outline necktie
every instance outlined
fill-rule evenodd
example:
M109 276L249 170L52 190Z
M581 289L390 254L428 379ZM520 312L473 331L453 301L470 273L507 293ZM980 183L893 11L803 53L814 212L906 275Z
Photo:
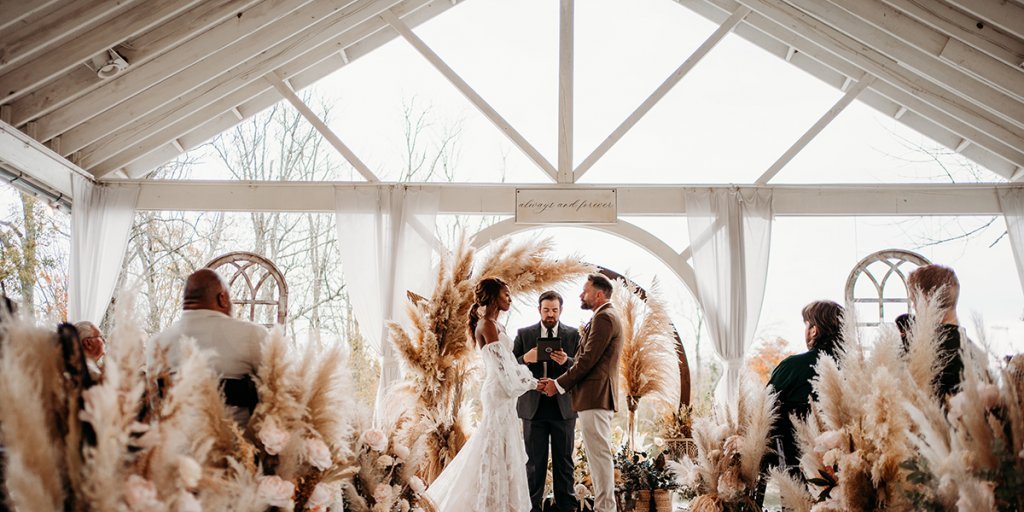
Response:
M549 328L551 327L547 328L547 337L549 338L553 338L554 336L553 332L553 328Z

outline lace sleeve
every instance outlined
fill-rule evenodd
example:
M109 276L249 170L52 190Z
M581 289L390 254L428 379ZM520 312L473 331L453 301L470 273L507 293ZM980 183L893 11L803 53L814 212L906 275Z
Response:
M485 348L485 352L490 363L493 367L495 377L501 387L510 396L517 397L532 389L536 389L537 381L531 374L526 366L518 363L514 358L511 351L499 342L489 344Z

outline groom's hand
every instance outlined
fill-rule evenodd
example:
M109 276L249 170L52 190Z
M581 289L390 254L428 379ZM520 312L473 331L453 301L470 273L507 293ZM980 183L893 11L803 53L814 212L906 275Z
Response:
M564 365L568 358L567 354L563 350L559 350L551 353L551 359L555 362L560 365Z
M537 384L536 390L539 392L544 392L546 387L546 385L549 379L545 378L540 378L542 379L538 379Z
M557 390L554 380L547 379L544 383L544 388L542 392L549 397L553 397L557 394Z

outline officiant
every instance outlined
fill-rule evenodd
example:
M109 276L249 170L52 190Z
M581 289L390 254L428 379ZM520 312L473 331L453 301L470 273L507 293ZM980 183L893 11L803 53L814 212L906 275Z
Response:
M517 412L523 423L524 439L528 456L527 472L533 512L541 512L547 473L549 449L551 453L554 495L558 512L576 511L579 506L574 491L574 468L573 457L575 424L577 416L571 405L571 394L567 393L549 397L532 389L518 399ZM572 366L580 339L578 330L559 321L563 305L563 297L555 291L547 291L540 295L538 302L539 323L518 330L514 343L513 353L519 362L528 366L535 378L557 378Z

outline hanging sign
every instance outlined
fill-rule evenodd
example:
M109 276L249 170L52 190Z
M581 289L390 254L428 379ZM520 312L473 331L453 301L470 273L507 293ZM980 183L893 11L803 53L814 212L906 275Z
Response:
M617 223L617 198L616 189L571 188L553 188L549 189L529 188L516 189L516 224L548 224L567 223L612 224Z

